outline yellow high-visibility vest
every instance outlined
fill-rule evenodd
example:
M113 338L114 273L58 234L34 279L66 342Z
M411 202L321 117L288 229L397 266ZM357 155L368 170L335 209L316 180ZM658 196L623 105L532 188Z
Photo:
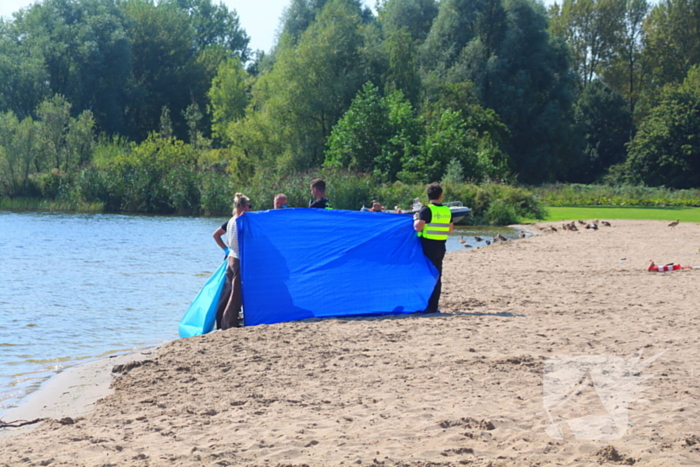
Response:
M426 239L446 241L450 230L451 210L446 206L436 206L430 203L428 206L431 212L431 222L425 224L419 236L426 238Z

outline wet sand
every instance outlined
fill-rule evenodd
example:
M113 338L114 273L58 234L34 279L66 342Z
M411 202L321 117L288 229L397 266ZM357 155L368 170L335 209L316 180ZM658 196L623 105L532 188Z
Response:
M441 314L305 321L239 329L171 342L108 377L113 379L111 393L74 413L64 410L33 430L0 438L0 466L39 465L65 466L334 465L439 466L620 465L671 466L700 464L700 358L698 324L700 269L661 273L647 272L648 260L700 267L700 225L687 223L669 229L666 222L612 221L612 227L591 231L548 233L446 256ZM551 386L555 371L571 360L601 365L558 386ZM619 363L627 365L627 372L604 371ZM543 225L528 226L538 233ZM642 351L639 363L631 358Z

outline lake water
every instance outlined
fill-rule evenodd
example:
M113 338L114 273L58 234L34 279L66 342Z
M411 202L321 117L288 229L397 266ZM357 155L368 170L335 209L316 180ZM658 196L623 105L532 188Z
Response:
M66 368L95 359L153 346L178 338L178 323L190 303L212 272L221 264L224 255L211 238L211 233L227 219L101 214L22 213L0 212L0 411L17 406L23 397L35 390L47 379ZM475 235L490 238L499 231L510 238L517 238L517 230L473 227L458 227L447 243L448 251L465 250L459 239L463 235L467 244L477 247L486 245L473 239Z

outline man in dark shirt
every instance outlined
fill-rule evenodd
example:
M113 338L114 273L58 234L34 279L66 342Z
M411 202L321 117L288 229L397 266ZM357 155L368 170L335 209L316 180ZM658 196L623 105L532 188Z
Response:
M332 209L329 200L325 196L326 185L324 180L320 179L314 179L311 183L310 187L313 198L309 203L309 207L311 208Z
M414 229L419 235L424 254L431 261L438 271L439 275L436 284L424 313L433 313L438 312L438 305L441 293L441 281L443 260L446 252L446 242L448 235L453 229L452 215L450 209L442 204L443 192L441 186L436 182L429 185L427 191L429 206L423 206L419 212L414 216Z

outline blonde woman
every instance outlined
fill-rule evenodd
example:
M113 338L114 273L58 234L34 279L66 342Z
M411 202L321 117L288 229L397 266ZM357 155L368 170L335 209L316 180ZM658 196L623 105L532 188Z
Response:
M233 204L232 218L228 222L226 230L226 238L229 251L228 257L227 278L226 284L222 293L220 305L217 311L217 326L223 330L233 327L240 327L239 314L242 304L239 251L238 235L236 223L236 219L251 210L251 204L249 198L240 193L236 193Z

